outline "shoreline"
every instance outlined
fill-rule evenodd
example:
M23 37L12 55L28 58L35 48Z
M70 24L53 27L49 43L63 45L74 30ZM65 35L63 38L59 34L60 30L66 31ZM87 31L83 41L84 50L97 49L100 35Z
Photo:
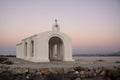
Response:
M14 57L4 57L6 58L13 63L12 65L8 65L4 64L3 65L10 67L21 67L25 68L23 67L28 68L26 67L31 68L64 68L62 67L67 68L78 67L79 66L87 68L88 66L88 68L97 67L112 67L117 66L115 67L120 66L120 60L118 56L118 59L116 61L113 59L114 60L113 62L111 58L110 60L112 61L107 61L107 60L103 58L101 60L101 57L97 58L97 59L89 57L85 58L86 57L74 57L72 58L76 60L72 62L55 61L51 62L39 62L37 63L28 61Z
M120 63L111 62L107 62L101 59L102 60L98 59L97 61L93 61L93 62L85 60L81 60L81 57L80 59L76 59L75 62L61 62L56 61L48 63L36 63L20 59L13 57L7 57L2 59L7 59L2 62L8 60L9 64L0 64L0 80L115 80L120 79ZM12 63L10 65L10 61L14 63Z

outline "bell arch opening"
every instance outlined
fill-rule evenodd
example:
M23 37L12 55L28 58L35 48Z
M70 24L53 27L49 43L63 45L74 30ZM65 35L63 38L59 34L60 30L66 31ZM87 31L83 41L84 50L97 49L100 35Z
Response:
M63 59L64 49L64 45L62 39L60 39L60 38L55 36L55 37L50 38L49 41L49 60L52 61L62 61Z

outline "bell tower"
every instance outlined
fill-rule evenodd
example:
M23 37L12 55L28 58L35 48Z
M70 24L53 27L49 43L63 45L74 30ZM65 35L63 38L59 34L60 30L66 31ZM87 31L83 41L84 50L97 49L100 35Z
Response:
M55 19L55 22L52 26L52 30L55 31L60 31L60 27L58 23L57 24L57 19Z

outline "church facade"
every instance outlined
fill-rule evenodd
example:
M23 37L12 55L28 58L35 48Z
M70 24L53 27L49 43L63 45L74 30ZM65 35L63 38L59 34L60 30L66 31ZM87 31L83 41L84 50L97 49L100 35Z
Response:
M16 47L16 57L22 59L23 59L34 62L44 62L59 61L75 61L72 58L72 41L70 37L69 37L65 34L60 31L60 27L58 23L57 24L57 20L55 20L55 22L52 27L52 30L50 31L44 32L34 35L22 40L21 43L17 44Z

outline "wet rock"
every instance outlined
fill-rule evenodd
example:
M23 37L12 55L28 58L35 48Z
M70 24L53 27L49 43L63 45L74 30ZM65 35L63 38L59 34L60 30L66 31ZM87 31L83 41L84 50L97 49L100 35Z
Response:
M103 69L100 73L100 76L104 77L106 73Z
M73 80L77 78L79 76L77 74L71 73L68 73L64 74L65 79L66 78L70 78L68 79Z
M4 65L2 64L0 64L0 73L4 72L3 71Z
M47 74L45 78L45 80L62 80L62 78L63 78L61 74L51 73L49 74Z
M64 73L64 69L62 68L53 68L49 69L51 71L49 72L56 73Z
M103 62L105 61L100 59L98 60L96 61L98 62Z
M74 67L74 70L80 72L82 69L83 71L83 68L79 66L80 67Z
M28 70L29 71L27 72L31 74L36 72L36 70L31 68L29 68Z
M4 64L0 64L0 68L6 67L4 65Z
M18 74L14 75L14 76L13 80L27 80L25 76L26 75L21 74Z
M41 75L42 73L39 71L38 70L35 74L37 75Z
M13 80L13 76L14 77L11 73L12 72L4 72L0 74L0 80Z
M97 76L96 71L96 69L93 69L89 72L93 75L90 76L95 77Z
M97 76L96 72L93 72L93 77L96 77Z
M72 80L69 78L64 78L61 80Z
M86 78L90 77L90 70L87 69L85 72L86 73L84 73Z
M25 68L17 68L17 73L21 74L25 73Z
M64 71L64 73L74 73L76 71L72 68L65 68Z
M0 56L0 63L2 63L7 60L8 60L8 58Z
M82 80L79 78L75 78L77 79L73 79L76 80Z
M85 78L85 71L80 71L79 75L80 75L81 78Z
M105 80L112 80L108 77L106 77Z
M115 69L107 69L106 72L106 77L110 78L112 80L119 80L120 78L120 72L118 68L113 68Z
M74 74L79 74L79 72L77 71L75 71Z
M43 68L40 70L41 74L50 74L51 73L49 69L50 68Z
M9 60L6 60L1 63L3 64L12 65L13 63L13 62Z
M27 73L29 72L29 69L28 68L24 68L24 72Z
M120 61L116 61L115 63L120 63Z
M31 76L29 80L45 80L44 77L43 77L39 75L34 75L32 76Z

